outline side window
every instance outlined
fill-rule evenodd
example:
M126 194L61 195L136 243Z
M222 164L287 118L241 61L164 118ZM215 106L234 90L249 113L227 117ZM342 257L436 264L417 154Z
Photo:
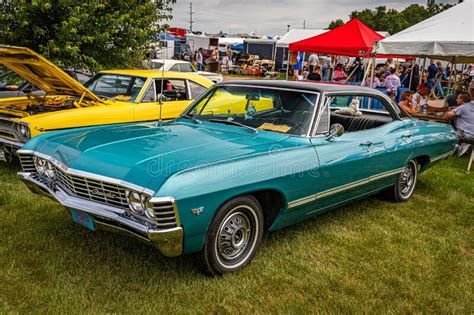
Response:
M191 93L191 98L194 99L195 99L204 93L204 92L208 89L203 86L199 84L189 80L188 82L189 82Z
M142 103L151 102L156 102L156 95L155 86L155 82L156 81L152 80L142 100Z
M190 65L192 64L186 63L181 63L183 64L179 64L179 68L180 70L178 71L183 72L194 72L194 70L192 66Z
M332 97L331 108L348 108L352 104L359 104L359 109L366 109L374 111L377 111L385 113L390 113L385 107L384 103L378 99L373 97L367 96L351 96L345 95L343 96L336 96Z
M176 72L180 72L179 66L178 64L174 64L169 70L169 71Z
M325 134L329 132L330 122L330 106L332 99L333 98L327 98L327 99L323 101L319 121L316 132L318 134Z
M187 100L189 99L185 80L177 79L163 79L163 91L161 91L161 80L156 80L156 90L161 92L165 99L165 101L176 101Z
M380 127L393 121L393 118L390 112L386 107L387 105L381 100L376 97L361 95L343 95L328 97L328 102L330 105L330 125L337 123L343 125L345 132L353 132L366 130ZM356 108L358 105L358 111Z

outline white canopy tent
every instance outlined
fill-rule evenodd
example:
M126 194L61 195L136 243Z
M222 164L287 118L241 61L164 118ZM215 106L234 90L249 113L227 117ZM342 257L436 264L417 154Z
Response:
M317 29L290 29L282 38L277 41L276 46L276 47L280 47L287 48L289 44L295 42L319 35L328 31L329 30Z
M474 62L474 0L465 0L464 2L457 5L430 18L400 32L379 42L376 50L377 54L394 55L402 55L423 57L444 60L453 63L467 63Z

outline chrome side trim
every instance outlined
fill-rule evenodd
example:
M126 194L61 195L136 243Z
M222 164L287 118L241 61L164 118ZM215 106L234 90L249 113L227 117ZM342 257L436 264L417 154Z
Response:
M74 169L69 167L61 162L48 155L38 152L31 150L25 150L21 149L17 151L17 154L29 154L45 159L49 161L62 170L68 174L73 175L94 179L99 181L108 182L112 184L120 185L124 187L138 192L142 192L150 196L154 196L154 191L125 181L109 177L83 171Z
M303 205L307 203L312 202L318 199L324 198L335 194L361 186L377 180L396 175L402 172L404 168L400 168L394 170L382 173L377 175L371 176L367 178L344 185L340 186L312 195L295 200L288 203L288 209L289 209Z
M454 154L455 150L451 150L453 151L450 151L446 153L442 154L432 158L430 162L435 162L448 157L452 156Z

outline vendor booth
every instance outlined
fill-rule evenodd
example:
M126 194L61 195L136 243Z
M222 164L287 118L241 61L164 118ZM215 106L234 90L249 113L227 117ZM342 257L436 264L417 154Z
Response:
M289 50L292 51L311 52L354 57L368 57L372 51L374 42L382 40L384 37L373 30L356 18L347 23L328 32L309 38L289 44Z
M280 39L277 41L276 46L275 64L277 69L283 69L285 62L288 58L288 48L289 44L295 42L316 36L329 31L328 30L318 29L291 29Z

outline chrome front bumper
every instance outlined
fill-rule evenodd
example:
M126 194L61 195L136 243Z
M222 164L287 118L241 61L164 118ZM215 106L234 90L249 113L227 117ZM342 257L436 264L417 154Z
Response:
M10 161L12 156L14 156L17 150L19 150L25 143L18 142L3 138L0 138L0 151L2 151L2 155L4 158L0 160L9 161Z
M19 172L18 176L33 193L46 196L58 202L67 208L71 208L85 212L90 215L93 219L95 227L99 230L105 230L128 235L155 246L160 252L166 256L178 256L182 254L183 246L183 231L182 227L177 227L166 229L154 229L147 225L133 220L124 216L124 210L70 196L58 187L54 186L32 177L29 173L25 173Z

